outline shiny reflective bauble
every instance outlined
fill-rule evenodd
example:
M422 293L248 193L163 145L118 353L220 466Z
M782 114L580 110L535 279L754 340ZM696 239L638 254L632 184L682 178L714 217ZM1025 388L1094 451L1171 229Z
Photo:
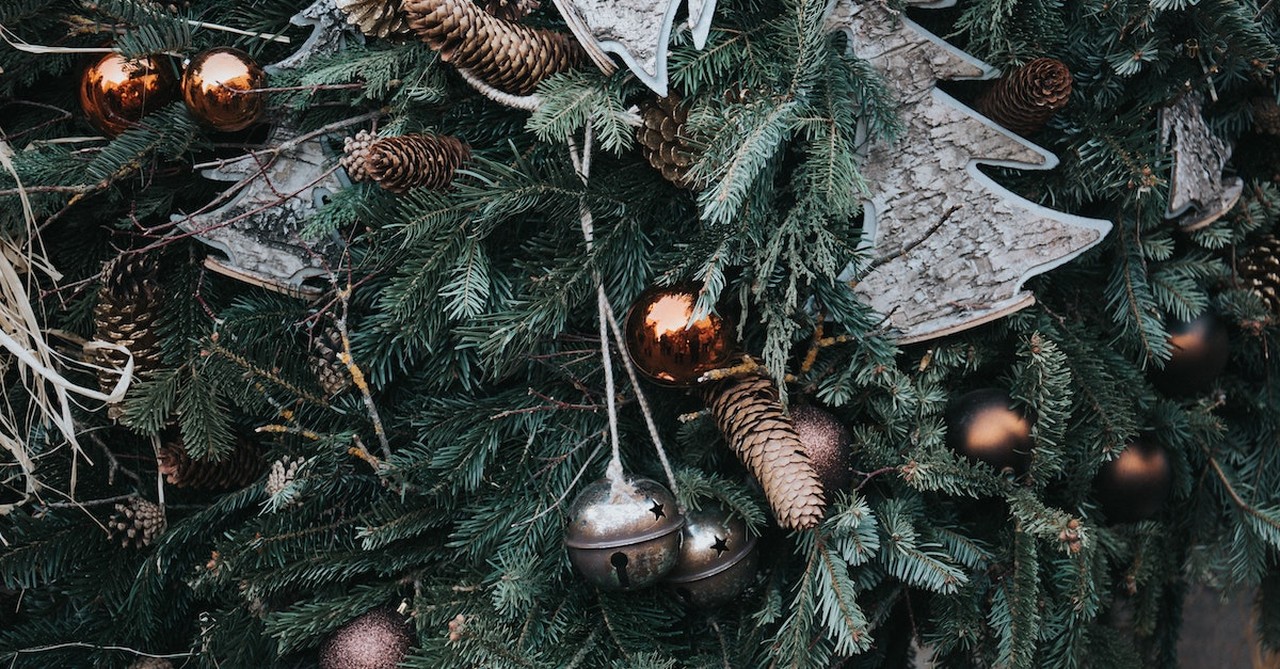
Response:
M692 385L707 371L728 365L737 348L733 322L714 313L690 323L698 296L698 289L685 285L650 288L640 295L632 306L626 318L625 335L628 351L637 368L648 378L659 383L682 386Z
M792 409L792 420L796 432L828 499L837 491L844 490L849 486L851 475L851 437L846 427L830 413L822 409L810 406L801 406Z
M361 615L337 630L322 645L319 652L319 669L395 669L404 660L409 648L411 639L406 619L393 611L378 609Z
M82 75L79 95L82 111L93 126L108 136L116 136L135 124L145 115L173 101L176 96L176 82L169 65L154 57L128 60L118 54L112 53L104 56L87 68Z
M1161 510L1170 492L1172 480L1171 466L1165 450L1158 444L1148 439L1139 438L1129 443L1116 459L1104 464L1095 480L1095 491L1102 508L1109 520L1122 523L1136 522L1151 518Z
M260 90L266 86L266 73L246 53L233 48L215 48L201 53L191 60L183 74L181 88L184 101L190 112L201 122L219 131L230 132L244 129L256 122L262 117L265 108L266 94Z
M946 412L947 445L970 460L985 462L1002 472L1008 470L1018 475L1025 473L1030 465L1033 442L1031 435L1032 422L1019 411L1012 407L1012 400L1005 391L997 389L980 389L962 396L951 403Z
M570 520L565 539L570 561L587 580L602 590L633 590L646 587L659 581L676 565L681 543L681 529L685 522L674 497L663 485L648 479L630 478L617 484L603 478L587 486L576 498L569 510Z
M666 578L682 601L692 606L705 608L718 606L734 599L754 580L757 561L756 538L748 535L745 521L731 517L720 507L709 507L688 514L682 532L683 540L677 565Z
M1151 379L1158 389L1167 395L1182 396L1198 394L1208 390L1216 379L1226 368L1230 352L1229 336L1222 322L1210 311L1191 321L1175 323L1169 326L1169 342L1172 349L1172 355L1163 368L1152 372Z

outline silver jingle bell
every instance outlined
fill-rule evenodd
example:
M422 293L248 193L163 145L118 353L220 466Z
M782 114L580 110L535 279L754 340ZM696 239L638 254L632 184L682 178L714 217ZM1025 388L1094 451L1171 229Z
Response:
M695 607L708 608L724 604L738 596L754 579L757 561L756 538L748 535L745 521L728 515L723 509L716 506L689 513L682 531L683 541L677 566L667 577L667 581L684 602Z
M569 511L570 519L565 541L571 563L594 585L603 590L633 590L646 587L659 581L676 565L681 543L680 529L685 522L674 497L664 486L650 479L628 478L615 484L607 479L601 479L587 486L574 501Z

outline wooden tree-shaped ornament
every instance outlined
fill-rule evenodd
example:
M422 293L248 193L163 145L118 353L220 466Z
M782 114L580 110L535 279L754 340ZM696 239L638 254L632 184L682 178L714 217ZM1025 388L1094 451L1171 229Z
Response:
M1202 114L1202 101L1198 93L1188 93L1170 107L1160 110L1161 140L1172 152L1173 165L1170 177L1170 191L1165 218L1176 219L1183 230L1192 231L1205 227L1223 216L1233 208L1243 192L1243 181L1237 177L1223 177L1222 173L1232 153L1232 147L1215 135L1207 125Z
M885 316L903 344L939 337L989 322L1034 303L1034 296L1021 288L1029 277L1060 266L1103 239L1111 223L1054 211L1026 200L1004 188L979 170L979 164L1048 170L1057 164L1056 156L989 121L936 87L941 79L990 79L996 75L991 67L953 47L882 3L838 0L831 17L832 24L848 33L854 54L873 63L897 95L904 132L894 143L878 142L868 148L861 168L869 190L864 219L864 238L871 246L873 259L865 275L842 277L855 280L854 290ZM955 0L907 0L909 5L934 8L953 5Z

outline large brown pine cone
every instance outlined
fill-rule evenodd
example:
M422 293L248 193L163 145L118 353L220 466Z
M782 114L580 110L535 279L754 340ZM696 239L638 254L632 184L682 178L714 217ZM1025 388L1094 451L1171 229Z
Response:
M336 7L346 14L348 23L357 27L365 35L382 38L391 37L406 37L414 34L401 7L401 0L336 0Z
M1073 78L1067 66L1059 60L1048 58L1038 58L1006 74L996 82L977 102L977 110L1000 125L1025 137L1039 131L1052 117L1055 113L1067 105L1072 92Z
M438 135L411 134L378 139L369 146L364 168L370 178L384 188L393 192L402 193L414 188L443 189L451 183L457 169L470 158L470 149L467 144L452 136Z
M1273 314L1280 318L1280 240L1272 235L1268 235L1257 242L1239 261L1238 274L1242 287L1252 291L1262 300Z
M245 437L237 437L237 442L229 456L220 461L192 459L188 454L176 429L166 431L165 441L157 455L159 470L169 484L182 488L211 491L235 489L241 488L256 479L265 467L259 447Z
M516 95L527 95L533 92L539 83L553 74L573 68L585 62L586 54L571 36L506 21L489 14L470 0L404 0L403 7L413 29L431 48L439 52L442 60L469 71L481 80L499 90Z
M164 531L166 524L164 509L159 505L140 498L131 498L127 502L115 504L116 512L107 523L114 537L125 547L133 546L141 548L150 545L156 537Z
M717 424L733 451L759 481L779 524L786 529L809 529L818 525L825 513L824 489L791 420L785 413L779 401L777 388L771 379L759 375L745 378L728 380L707 391L706 399Z
M1255 130L1261 133L1273 135L1280 135L1280 105L1272 96L1256 97L1252 102L1254 125Z
M125 347L133 356L135 378L142 378L162 364L161 342L156 327L161 291L157 278L156 261L149 255L131 254L113 259L105 264L101 273L101 284L94 312L95 338ZM96 355L96 361L103 369L98 371L99 384L103 392L108 392L117 384L119 377L117 370L122 369L127 359L124 353L101 349ZM118 407L112 407L109 413L116 419L119 412Z
M688 174L695 159L695 145L687 133L688 110L679 96L673 93L667 97L648 100L640 104L641 125L637 130L637 139L646 160L668 180L686 189L692 185Z

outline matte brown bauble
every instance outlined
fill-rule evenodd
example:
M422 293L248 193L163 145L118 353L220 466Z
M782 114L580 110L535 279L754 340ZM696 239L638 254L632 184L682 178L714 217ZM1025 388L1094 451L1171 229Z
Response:
M728 602L739 596L755 577L757 559L756 538L749 535L744 521L728 514L717 505L687 514L682 534L683 538L677 563L666 579L684 603L697 607L714 607Z
M649 288L637 298L626 317L625 337L629 354L638 369L651 380L668 385L691 386L707 371L728 365L737 349L733 323L728 318L712 313L690 324L699 290L687 285Z
M102 57L83 71L79 93L81 107L86 117L95 128L107 135L114 137L134 125L145 115L173 101L176 97L176 81L168 64L153 56L130 61L115 52Z
M828 499L837 491L848 489L851 477L851 437L846 427L830 413L822 409L810 406L803 406L792 409L792 419L797 434Z
M571 562L586 580L603 590L636 590L656 583L675 567L681 544L681 529L685 522L674 497L663 485L649 479L630 478L615 482L606 478L593 482L578 495L569 510L570 523L566 531L565 542Z
M1104 464L1095 480L1095 488L1098 500L1108 519L1116 522L1127 523L1148 519L1157 514L1163 506L1170 492L1172 475L1168 457L1162 446L1148 439L1138 438L1127 445L1117 458Z
M1169 341L1172 348L1172 355L1163 368L1152 372L1151 379L1159 390L1168 395L1182 396L1198 394L1208 390L1216 378L1225 370L1230 354L1230 341L1227 331L1218 317L1209 311L1191 321L1173 323L1168 329L1170 334Z
M404 660L410 645L410 637L405 620L396 613L386 610L375 610L364 614L340 628L322 644L320 651L320 669L394 669Z
M183 75L181 88L184 101L190 112L201 122L219 131L230 132L241 130L260 120L265 108L266 93L261 90L266 84L266 75L262 68L247 54L235 48L213 48L199 54L190 61Z
M1022 413L1012 407L1012 400L1005 391L997 389L982 389L968 393L953 401L946 411L947 445L970 460L985 462L1001 471L1009 470L1018 475L1026 472L1030 464L1033 441L1031 437L1032 422Z

